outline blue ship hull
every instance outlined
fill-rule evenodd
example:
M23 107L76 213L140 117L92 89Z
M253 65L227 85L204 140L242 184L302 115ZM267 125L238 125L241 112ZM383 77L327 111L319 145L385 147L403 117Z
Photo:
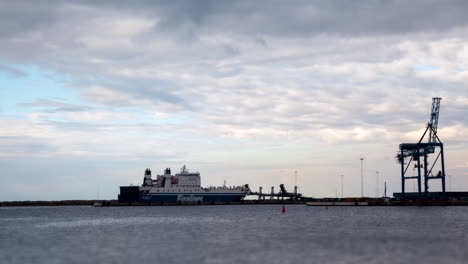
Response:
M245 194L237 193L233 194L225 193L218 193L208 194L202 193L198 194L196 193L192 194L182 193L177 193L163 194L159 193L157 194L147 194L139 196L138 201L143 202L169 202L173 203L178 202L229 202L238 201L242 200L245 196Z

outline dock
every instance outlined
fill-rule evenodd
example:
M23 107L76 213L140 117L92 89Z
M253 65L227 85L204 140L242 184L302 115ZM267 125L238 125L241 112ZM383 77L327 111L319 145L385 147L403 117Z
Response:
M302 194L297 192L297 186L294 186L294 190L292 193L287 191L284 185L285 184L280 184L279 188L280 188L279 192L275 193L274 188L274 186L271 187L271 192L269 193L263 193L263 187L259 187L259 191L257 192L251 192L247 195L249 196L258 197L258 200L266 201L271 200L269 201L276 200L282 200L280 201L288 200L301 201L305 201L306 197L303 197Z
M31 206L29 207L40 206L93 206L97 207L120 206L174 206L197 205L244 205L267 204L305 204L305 201L285 200L245 200L229 202L178 202L174 203L168 202L120 202L117 200L76 200L54 201L8 201L0 202L0 207L24 207Z
M468 197L446 198L440 197L436 199L416 198L403 199L399 198L373 198L369 197L365 198L358 197L338 198L314 198L301 196L301 199L287 198L275 195L273 199L263 199L266 195L261 195L259 199L245 199L240 201L226 202L177 202L173 203L165 202L120 202L117 200L75 200L53 201L8 201L0 202L0 207L47 206L93 206L97 207L122 206L186 206L209 205L271 205L275 204L282 205L294 205L292 204L322 207L328 207L333 206L340 207L359 206L357 207L394 206L468 206ZM257 192L252 195L258 195Z

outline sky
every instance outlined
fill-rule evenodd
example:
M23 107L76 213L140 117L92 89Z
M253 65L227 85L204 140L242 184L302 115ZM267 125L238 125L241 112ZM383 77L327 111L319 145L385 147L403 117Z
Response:
M447 190L468 192L468 2L463 0L397 1L342 1L338 0L254 1L41 1L0 1L0 200L116 199L121 185L141 184L145 168L151 168L154 175L169 167L176 173L184 164L192 171L200 171L204 186L249 184L254 191L263 186L264 190L283 183L291 190L296 176L300 192L307 196L326 197L345 196L361 196L361 156L365 196L382 196L385 181L389 194L400 191L400 168L394 157L401 142L418 142L430 117L432 97L442 97L438 135L444 144L447 174L450 178ZM430 191L440 190L440 182L431 180ZM413 191L413 183L407 182L408 190Z

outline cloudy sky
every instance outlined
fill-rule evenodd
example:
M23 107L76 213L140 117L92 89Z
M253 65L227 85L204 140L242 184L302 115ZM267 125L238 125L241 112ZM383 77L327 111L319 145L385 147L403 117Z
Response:
M344 196L360 196L360 157L364 157L364 194L376 196L378 170L380 193L386 180L389 192L400 191L399 167L394 158L400 142L417 142L429 119L432 96L442 97L438 137L445 143L447 172L452 190L468 190L468 1L416 1L201 1L0 1L0 200L92 199L97 198L115 199L120 185L140 184L146 167L160 173L166 166L178 171L183 164L201 173L203 185L237 185L248 183L256 190L285 183L291 190L296 170L301 193L319 197L341 195L341 175L344 175ZM440 190L440 184L434 180L430 190Z

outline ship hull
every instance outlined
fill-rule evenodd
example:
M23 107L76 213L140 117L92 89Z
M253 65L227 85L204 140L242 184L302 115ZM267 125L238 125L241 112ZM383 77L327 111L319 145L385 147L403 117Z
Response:
M177 194L172 193L168 194L163 194L159 193L157 194L148 194L140 195L137 201L144 202L173 202L171 203L180 202L231 202L238 201L242 200L246 195L242 193L232 193L234 194L226 193L221 193L205 194L207 193L199 194L189 194L185 193Z

